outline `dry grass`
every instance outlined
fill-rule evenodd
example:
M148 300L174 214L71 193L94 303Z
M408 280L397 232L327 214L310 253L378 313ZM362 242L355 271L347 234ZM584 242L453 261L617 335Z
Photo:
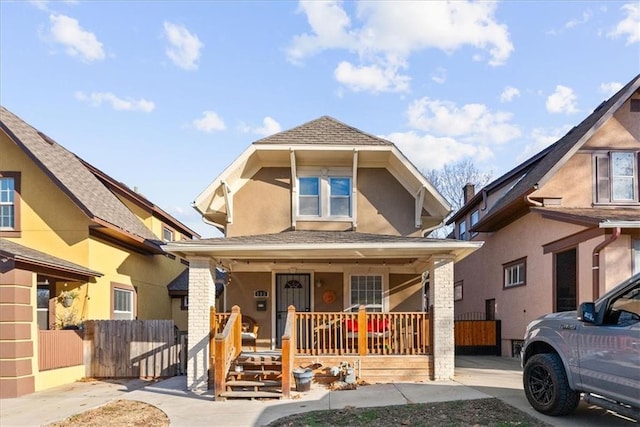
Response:
M72 416L64 420L50 424L44 427L101 427L108 426L131 427L164 427L169 426L169 419L166 414L155 406L143 402L128 400L117 400L100 407L89 410Z

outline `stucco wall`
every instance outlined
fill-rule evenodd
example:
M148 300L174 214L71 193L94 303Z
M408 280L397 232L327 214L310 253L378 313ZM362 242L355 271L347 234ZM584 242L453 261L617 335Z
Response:
M421 275L405 274L389 274L389 311L414 312L418 312L422 311L423 290L421 280Z
M233 223L227 226L227 236L233 236L275 233L290 229L291 225L291 211L292 207L290 181L291 170L287 168L261 168L233 197ZM357 184L358 188L357 202L357 232L420 236L421 229L415 229L415 220L414 216L415 200L385 168L363 168L358 170ZM296 228L302 230L315 230L336 231L352 229L351 221L297 221Z
M258 334L258 345L265 346L270 346L272 309L272 302L275 297L272 288L272 277L270 272L242 273L231 272L230 277L230 281L225 291L226 295L226 311L230 311L235 304L239 306L242 314L251 316L260 326ZM256 290L266 290L270 293L267 299L267 310L258 312L256 309L256 303L257 299L253 296Z

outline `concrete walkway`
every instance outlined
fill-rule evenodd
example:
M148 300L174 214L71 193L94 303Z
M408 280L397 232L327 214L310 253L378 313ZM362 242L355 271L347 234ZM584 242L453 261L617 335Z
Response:
M316 410L340 409L348 406L366 407L459 400L466 400L495 397L554 426L631 426L636 424L619 418L601 409L593 408L582 403L576 414L570 417L554 418L539 414L530 407L522 391L521 372L518 359L467 356L456 358L456 372L455 381L420 383L377 384L359 387L355 390L343 391L330 391L325 387L314 384L309 392L299 393L293 391L294 399L277 401L246 401L242 400L214 402L210 392L202 394L187 392L185 377L176 377L152 384L140 380L128 381L75 383L14 399L0 400L0 423L1 427L26 426L40 426L107 403L118 399L139 400L153 405L164 411L170 419L172 426L261 426L287 415Z

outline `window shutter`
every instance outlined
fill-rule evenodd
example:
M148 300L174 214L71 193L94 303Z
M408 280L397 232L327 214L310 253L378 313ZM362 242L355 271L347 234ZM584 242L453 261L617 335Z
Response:
M596 202L602 203L610 201L610 197L609 160L608 156L596 156Z

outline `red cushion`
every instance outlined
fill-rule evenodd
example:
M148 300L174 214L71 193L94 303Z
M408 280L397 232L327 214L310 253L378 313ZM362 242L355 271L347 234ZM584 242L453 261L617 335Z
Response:
M348 319L346 320L345 321L345 325L347 329L348 332L357 332L358 328L358 321L356 320Z
M379 319L377 320L369 321L367 326L368 330L368 332L383 332L387 330L388 328L388 319Z

